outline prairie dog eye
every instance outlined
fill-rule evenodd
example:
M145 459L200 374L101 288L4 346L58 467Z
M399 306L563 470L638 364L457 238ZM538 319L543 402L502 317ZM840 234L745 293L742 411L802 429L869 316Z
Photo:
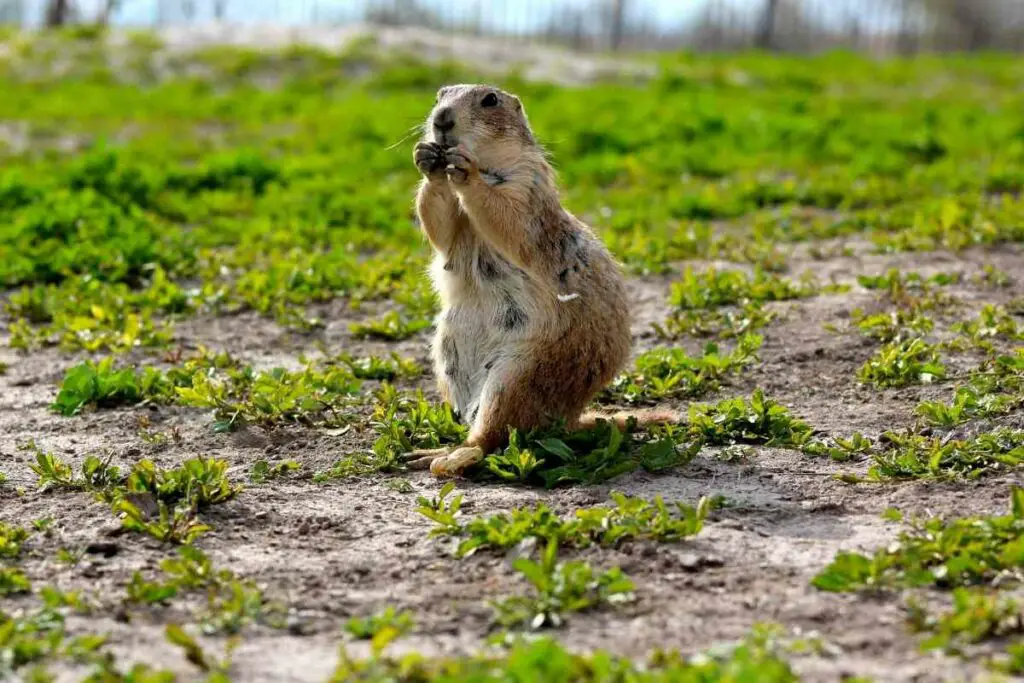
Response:
M497 95L494 93L488 93L483 99L480 106L487 107L493 107L498 105L499 101Z

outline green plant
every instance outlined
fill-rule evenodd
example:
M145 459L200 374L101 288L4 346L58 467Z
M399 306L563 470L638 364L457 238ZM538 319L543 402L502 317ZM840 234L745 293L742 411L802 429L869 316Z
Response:
M953 398L947 403L936 401L922 401L914 411L928 424L940 427L953 427L973 419L1002 415L1012 412L1024 402L1024 349L1019 349L1015 355L989 355L976 370L969 373L964 383L956 388Z
M207 606L200 615L202 631L207 634L238 634L246 624L262 621L272 626L280 627L283 623L279 606L266 602L263 591L250 581L244 581L233 578L220 584L215 591L207 591Z
M454 497L449 501L444 500L455 490L454 482L447 482L441 489L436 497L431 499L421 496L417 498L418 512L438 524L438 529L433 530L432 535L440 533L456 533L462 528L457 520L461 507L463 498L461 494Z
M756 267L751 276L736 270L720 271L712 268L698 274L687 266L681 282L673 283L668 300L675 310L665 322L654 326L660 336L671 339L686 334L729 336L741 337L769 323L774 314L763 310L763 303L815 296L823 289L806 276L800 283L782 278ZM721 307L735 305L736 310L722 311Z
M162 542L174 544L190 544L201 535L212 528L200 522L196 517L194 508L185 504L170 506L162 500L157 501L158 510L155 516L147 513L131 502L121 499L114 503L114 511L121 516L123 527L128 530L145 533Z
M946 273L940 272L928 277L923 276L919 273L912 271L906 271L896 268L891 268L886 273L875 276L861 275L857 277L857 283L868 290L881 290L892 302L902 306L910 307L914 292L925 292L934 286L946 286L958 283L962 280L962 275L958 273Z
M286 460L274 463L272 465L265 460L259 460L253 465L250 475L250 481L255 484L261 484L271 480L283 477L295 472L301 469L302 464L294 460Z
M212 528L198 520L198 512L211 505L223 503L235 497L242 489L241 485L234 484L227 478L227 462L213 459L195 458L184 461L178 468L160 469L153 462L144 459L134 465L123 486L107 491L103 497L111 502L113 510L121 517L124 528L148 534L161 541L176 544L190 544L200 535Z
M11 676L16 671L31 664L39 662L59 651L64 645L64 617L55 609L44 609L15 617L0 611L0 675Z
M227 478L227 462L212 458L195 458L184 461L178 468L160 469L151 461L144 459L134 465L127 478L126 489L133 494L150 494L154 499L171 506L182 505L198 509L230 500L242 490L241 485L234 484Z
M808 279L799 283L784 279L756 268L751 276L739 271L722 271L712 268L698 274L688 267L684 272L681 282L673 283L668 302L678 309L703 309L751 301L757 302L778 301L811 296L817 293L818 287Z
M840 437L835 437L826 441L812 441L803 446L802 451L808 455L817 456L827 456L836 461L847 461L862 456L869 455L874 452L874 443L869 439L858 432L847 439Z
M32 520L31 524L32 528L35 532L41 533L48 537L52 536L54 532L54 521L52 517L43 517Z
M851 320L861 333L885 343L898 343L904 340L916 338L929 333L934 329L934 321L918 310L895 309L886 313L867 314L858 309L851 314Z
M254 424L269 428L285 423L318 424L342 424L346 418L339 411L350 404L360 388L360 383L347 367L331 366L321 370L309 364L304 370L297 372L276 368L266 372L255 373L251 368L227 368L225 373L194 372L191 376L189 384L176 387L176 402L184 405L214 409L217 420L216 428L221 431L230 430L242 424Z
M601 651L575 655L554 639L546 637L513 638L502 651L449 658L429 659L415 653L396 658L388 655L385 650L396 634L390 633L373 643L371 656L355 660L342 646L332 682L337 683L353 680L382 681L401 679L457 683L514 681L543 681L553 683L595 683L614 680L652 682L704 683L708 681L761 681L765 683L794 683L799 679L782 656L784 649L769 629L758 628L739 642L690 657L675 651L658 651L646 662L636 662Z
M1008 287L1014 281L1009 274L999 269L992 264L984 264L982 267L982 272L976 275L974 279L979 283L989 287L996 288Z
M395 608L389 606L379 613L362 618L356 617L349 619L344 628L350 634L357 639L372 640L385 630L392 631L397 634L404 634L413 628L414 624L412 613L407 611L397 612Z
M57 551L56 557L57 561L65 565L74 566L80 562L85 552L84 548L62 548Z
M534 595L512 597L493 603L496 620L504 626L528 625L532 629L561 626L566 614L624 602L632 599L633 583L620 569L615 568L599 574L589 565L583 562L558 562L558 541L550 540L538 563L522 557L515 560L513 566L531 585Z
M508 446L501 452L487 457L485 463L489 471L501 479L508 481L526 482L532 478L540 467L545 464L544 458L538 458L534 451L529 448L522 448L520 444L520 436L517 429L510 429Z
M690 435L710 445L728 445L736 443L764 444L768 446L799 447L807 443L814 431L808 424L791 416L785 407L764 396L762 390L756 389L748 400L742 398L726 399L713 406L702 404L691 404L689 411L689 431Z
M652 501L629 497L617 492L610 494L615 506L609 507L600 506L577 511L574 519L563 519L542 503L532 509L518 508L509 513L473 519L465 523L460 522L461 495L446 503L445 498L454 487L445 486L436 500L420 499L419 513L437 523L430 536L446 535L462 539L454 553L459 557L465 557L479 550L503 550L512 548L531 538L541 542L555 542L563 547L584 548L594 543L611 547L629 539L674 542L699 534L713 505L710 499L702 498L694 508L678 501L669 508L660 497Z
M29 581L21 571L13 567L7 567L0 565L0 597L22 593L28 593L31 589L31 585Z
M909 521L907 530L900 533L898 542L869 556L848 552L839 553L830 565L817 575L811 583L819 589L835 592L929 586L947 589L965 586L1005 584L1024 580L1021 559L1024 555L1024 489L1012 488L1010 514L1001 516L960 518L947 521L936 518ZM898 521L902 520L902 515L893 512L889 518Z
M774 311L766 309L762 303L754 301L746 301L733 308L691 309L677 310L661 323L651 324L655 332L662 339L674 340L685 335L701 337L738 338L756 331L766 326L777 318L778 314Z
M375 356L359 357L353 357L347 354L342 354L332 359L332 362L340 362L347 366L358 379L385 381L392 382L398 379L405 379L416 378L423 374L423 368L413 359L403 358L396 353L392 353L389 359Z
M640 356L636 361L634 370L616 378L604 392L604 399L630 403L651 402L679 398L691 398L704 395L719 388L721 380L730 374L737 374L746 366L758 359L756 354L762 343L762 338L754 334L745 334L737 340L736 348L730 353L722 354L716 344L707 344L701 357L695 358L686 354L685 350L678 348L655 349Z
M987 592L962 588L953 591L953 603L950 611L936 617L919 605L912 603L910 607L909 622L914 631L931 634L920 644L923 650L941 649L950 654L963 656L968 646L987 640L1024 634L1024 611L1019 603L1011 598L1003 598Z
M40 489L59 488L77 488L74 482L74 476L71 467L57 456L51 453L46 453L36 448L33 443L28 447L35 451L36 464L30 465L30 469L38 475L38 485Z
M131 603L158 604L168 602L178 594L178 587L172 582L163 583L146 581L141 573L137 571L133 573L132 578L126 587L127 601ZM192 546L182 546L187 548Z
M937 379L942 379L946 373L945 367L939 360L938 349L918 337L906 340L890 342L879 349L877 353L858 370L857 377L860 382L880 388L901 387L916 383L929 383Z
M229 680L228 673L231 667L231 656L237 645L237 639L228 639L226 656L222 659L212 659L197 641L178 624L170 623L165 628L165 639L170 643L180 648L188 661L201 671L208 674L207 680L211 683L225 683Z
M139 402L143 396L138 375L130 369L113 370L114 357L109 357L96 364L87 361L69 370L62 381L60 391L52 407L58 413L67 416L76 414L86 405L93 404L103 408L124 404L134 404Z
M410 394L402 394L391 385L385 384L377 394L377 400L370 423L378 435L373 447L373 453L377 463L376 469L386 470L397 467L399 456L419 448L435 448L448 444L457 444L465 440L468 430L458 422L448 405L432 405L426 401L421 392Z
M29 532L22 527L10 525L0 521L0 557L5 557L12 558L17 557L21 550L21 545L29 538Z
M321 483L375 473L382 471L388 471L396 468L394 461L382 461L374 455L363 452L357 452L344 456L339 459L328 469L315 472L312 477L313 482Z
M378 318L364 323L353 323L350 328L354 337L358 338L381 339L389 341L400 341L409 338L430 327L432 323L430 319L414 315L410 315L403 311L392 310Z
M704 522L714 504L710 498L701 498L695 508L681 502L674 502L671 507L667 506L660 496L651 501L626 496L618 492L611 492L611 497L616 506L607 508L601 507L578 510L576 514L580 530L590 535L602 545L614 545L626 539L648 539L660 542L676 542L698 534L702 530Z
M985 304L979 313L977 319L960 322L954 325L953 329L963 335L974 347L990 352L994 350L993 340L1003 340L1013 342L1019 342L1024 341L1024 326L1019 325L1013 315L1009 313L1005 307Z
M525 433L510 433L509 445L501 451L487 456L484 463L488 473L503 480L540 484L548 488L575 483L590 484L608 480L641 467L649 471L660 471L686 464L696 456L703 443L697 439L685 444L673 424L654 430L647 441L638 440L635 420L628 420L624 432L612 421L599 417L592 428L567 432L562 424L554 424Z
M103 491L119 485L123 479L119 467L108 464L113 456L109 455L104 459L90 454L83 461L80 469L81 477L76 479L72 467L52 453L42 451L33 443L28 443L21 449L33 452L35 456L35 464L30 465L30 469L38 476L38 486L40 490L48 490L56 488L71 490Z
M195 547L185 545L177 549L176 557L163 560L160 565L165 579L161 581L147 581L140 572L135 572L126 589L129 603L168 604L175 596L202 591L206 594L206 606L196 613L205 634L236 634L248 623L263 622L275 626L280 625L281 608L277 605L266 601L262 590L251 581L241 579L229 570L215 568L208 556Z
M982 394L971 385L957 387L953 399L948 403L937 401L923 401L915 407L915 413L922 417L925 422L934 426L949 428L954 427L972 419L1008 413L1021 401L1017 398L1005 395Z
M873 454L874 463L867 474L873 480L928 478L949 479L964 478L973 479L995 472L1024 466L1024 431L1003 429L996 432L981 434L971 440L951 440L935 437L924 437L912 434L904 435L889 433L885 436L892 445L890 449Z

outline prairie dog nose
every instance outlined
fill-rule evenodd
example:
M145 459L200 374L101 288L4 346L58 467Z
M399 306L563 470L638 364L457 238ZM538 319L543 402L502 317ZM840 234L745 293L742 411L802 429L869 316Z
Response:
M433 118L433 125L436 130L442 133L450 132L455 126L455 120L454 113L450 107L444 107L436 112Z

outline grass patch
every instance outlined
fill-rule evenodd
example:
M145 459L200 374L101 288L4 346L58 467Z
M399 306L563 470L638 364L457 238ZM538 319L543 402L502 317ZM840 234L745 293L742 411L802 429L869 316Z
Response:
M920 383L930 383L945 377L947 371L939 358L939 347L929 343L920 338L913 338L900 341L893 341L884 345L858 370L857 379L862 383L878 388L897 388Z
M1024 565L1024 489L1012 489L1010 514L1000 516L959 518L946 521L938 518L907 520L908 529L901 532L896 543L869 556L850 552L841 553L811 582L819 589L834 592L865 591L922 587L932 587L949 590L957 587L1019 583L1024 577L1021 569ZM900 514L894 512L888 516L895 521L904 521Z
M919 415L925 423L938 427L951 428L971 420L1007 414L1019 408L1024 400L1024 348L1019 348L1012 354L996 354L986 357L980 366L967 377L964 383L957 387L953 397L949 402L923 401L914 410Z
M110 464L110 456L102 459L94 455L85 456L80 469L80 476L76 477L71 466L52 453L43 451L30 442L23 450L32 450L35 455L35 464L30 465L30 469L37 475L37 486L42 491L57 489L76 491L104 491L122 482L122 476L119 468Z
M713 505L710 499L702 498L694 508L678 501L669 507L660 497L652 501L629 497L615 491L611 495L614 505L578 510L571 519L561 518L543 503L533 508L517 508L510 513L478 518L463 523L460 515L462 495L447 498L455 488L450 482L442 488L437 498L419 497L418 512L436 523L431 536L448 536L461 539L455 551L456 557L465 557L479 550L504 550L515 547L528 539L535 539L539 542L554 542L561 547L584 548L594 544L613 546L631 540L648 540L660 542L677 542L699 534Z
M392 377L414 377L421 371L416 365L396 356L392 359L342 357L308 361L302 370L292 371L279 368L259 373L224 353L213 355L204 349L178 366L165 372L150 368L139 370L115 368L113 357L96 364L85 362L71 369L64 379L52 409L63 415L74 415L89 405L102 408L151 402L214 410L215 430L224 431L250 424L269 429L287 424L311 426L344 426L349 420L348 409L358 404L364 381Z
M899 479L975 479L986 475L1013 470L1024 465L1024 431L1004 429L995 432L983 434L968 440L952 440L936 437L925 437L911 434L905 435L887 434L887 439L894 446L873 456L874 463L868 473L869 479L877 481Z
M503 451L487 456L484 463L488 475L504 481L539 484L548 489L563 485L600 483L640 468L650 472L662 471L689 463L702 447L701 441L684 442L682 432L671 425L654 431L648 441L638 439L634 420L622 431L611 421L599 420L594 428L569 432L558 426L537 429L522 435L515 431L511 431L508 445Z
M20 554L22 545L28 538L30 534L27 530L22 527L0 522L0 557L5 558L15 558Z
M807 443L814 430L806 423L792 416L787 408L768 398L758 388L749 399L739 398L724 400L715 405L691 404L689 411L689 422L688 431L691 436L710 445L755 444L779 447L799 447Z
M374 640L384 634L389 634L394 636L403 635L409 632L414 626L413 614L408 611L397 611L392 607L387 607L380 613L364 617L354 617L348 620L344 629L357 640Z
M124 487L118 487L106 493L104 497L112 502L113 510L121 516L124 529L145 533L163 542L175 544L189 544L212 528L198 520L198 512L211 505L223 503L235 497L242 489L241 485L234 484L227 478L227 462L214 459L195 458L184 461L178 468L164 469L156 467L151 461L143 460L134 466L128 476Z
M556 640L546 637L513 639L501 652L442 659L430 659L414 653L397 659L387 653L388 638L376 643L372 655L365 659L354 659L345 649L341 650L338 664L331 680L336 683L347 680L386 681L402 678L424 681L443 681L447 683L494 682L511 680L553 683L595 683L614 680L641 681L674 681L680 683L702 683L708 681L760 681L766 683L794 683L798 677L784 658L784 647L768 628L760 628L737 643L689 658L677 651L660 651L645 662L636 662L599 651L584 655L572 653Z
M604 606L611 606L632 600L634 586L631 580L617 567L598 574L588 563L578 561L558 562L558 540L550 540L542 553L539 562L521 557L514 560L513 569L530 583L531 591L530 595L509 597L493 603L496 621L506 627L528 626L532 629L562 626L566 614L587 611Z
M808 276L798 282L784 278L759 268L749 275L741 271L709 269L699 273L688 267L683 274L682 281L673 283L668 300L675 310L663 323L655 325L655 330L662 338L673 339L686 334L703 336L737 337L753 332L771 322L775 315L764 309L764 303L811 297L824 290ZM827 290L832 291L836 287L830 286Z
M73 368L66 373L57 396L51 408L63 416L75 415L88 405L106 408L122 405L133 405L139 403L146 394L148 383L145 378L129 368L113 369L114 359L110 357L97 363L85 362Z
M196 615L204 634L236 634L249 623L263 623L276 627L283 626L282 606L267 601L261 589L252 581L240 579L231 570L215 568L208 556L195 547L185 546L177 549L177 556L161 561L160 566L164 580L147 581L140 572L135 572L126 588L128 602L134 604L167 604L175 597L195 593L204 593L207 603Z
M285 477L297 472L302 468L302 464L294 460L285 460L271 464L268 461L260 459L252 467L249 477L251 483L259 485L274 480Z
M699 310L750 302L760 303L810 297L818 292L819 288L806 277L804 281L796 282L759 269L748 275L742 271L709 269L699 273L688 267L684 272L681 281L673 284L670 291L669 303L676 308L683 310Z
M954 591L951 609L941 614L934 615L917 603L911 603L908 621L913 630L927 635L921 646L923 651L940 650L952 656L969 657L973 647L988 641L1000 641L1007 643L1002 654L985 659L989 668L1005 673L1018 675L1024 673L1024 651L1021 647L1020 637L1024 632L1024 607L1016 600L981 590L960 588Z
M0 565L0 597L5 597L11 595L28 593L31 589L31 583L23 573L17 568Z
M458 422L448 404L433 405L426 401L421 391L411 394L400 392L393 385L385 384L378 393L370 424L378 435L373 447L373 454L379 461L382 469L393 466L400 455L419 448L435 448L464 441L469 430Z
M745 334L737 340L736 347L731 352L723 353L715 343L706 345L700 357L689 356L682 348L660 348L645 353L638 357L633 370L616 378L602 393L602 400L634 404L658 402L663 400L700 397L718 389L722 380L730 375L738 374L741 370L757 360L757 351L764 340L756 334Z

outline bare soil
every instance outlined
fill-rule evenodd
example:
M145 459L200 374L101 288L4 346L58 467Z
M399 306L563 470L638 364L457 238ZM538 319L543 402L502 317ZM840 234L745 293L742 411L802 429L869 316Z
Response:
M815 590L808 582L839 550L872 550L889 542L899 529L879 516L890 505L909 513L953 515L1003 512L1012 476L966 483L844 484L831 476L840 472L864 473L867 463L837 464L781 449L759 448L742 462L725 462L709 447L690 466L661 475L632 474L602 486L547 491L460 482L468 515L491 513L543 500L560 512L605 502L611 488L633 495L694 502L702 495L721 494L730 502L694 541L671 545L637 542L583 554L601 567L621 566L637 583L637 601L621 610L574 616L559 637L575 649L601 648L641 658L657 647L691 652L744 636L755 622L775 622L798 634L819 634L830 646L822 653L795 656L795 667L809 681L833 681L852 674L887 681L971 680L981 667L921 653L905 627L902 598L834 595ZM441 485L427 474L414 472L318 484L304 478L248 486L237 499L214 508L204 517L216 528L197 542L217 563L264 585L268 596L288 607L288 628L250 627L235 656L236 681L314 681L327 679L335 663L344 621L392 605L415 613L416 631L397 646L427 653L464 653L480 648L491 629L488 601L522 589L505 558L481 554L454 560L447 542L427 539L432 524L415 512L416 494L435 496ZM103 606L94 616L71 619L72 632L109 632L114 651L127 661L144 661L194 678L195 672L163 638L166 623L189 619L181 604L162 609L124 608L125 585L134 571L152 572L173 551L141 535L121 534L109 510L85 494L37 493L28 455L15 447L31 439L77 466L88 453L111 453L122 468L147 457L166 467L196 455L224 458L241 481L258 459L296 458L307 473L328 467L340 455L371 446L373 435L361 430L212 433L210 416L201 411L151 407L104 410L64 419L47 410L64 370L81 358L51 350L25 355L2 349L0 359L12 365L0 382L0 467L11 480L0 488L0 520L25 526L42 517L53 517L55 533L35 536L25 546L23 566L32 582L85 591ZM876 347L854 334L837 335L824 329L827 322L842 327L855 307L871 305L876 296L854 285L853 291L779 305L783 317L765 329L761 362L711 399L747 394L757 386L827 435L872 435L913 424L913 407L921 398L945 395L949 387L915 387L881 392L856 385L855 372ZM1024 274L1024 252L1009 247L998 252L882 256L871 253L822 261L796 260L792 270L845 281L896 266L908 270L965 272L964 283L946 289L962 302L956 317L966 318L983 305L1024 295L1021 283L995 291L970 282L987 262L1009 273ZM228 351L261 367L298 364L301 353L315 353L316 338L297 336L251 314L180 322L176 342L186 349L202 344ZM427 364L427 334L399 344L357 342L346 331L355 314L339 304L321 311L330 324L318 335L330 352L384 353L396 350ZM669 278L631 279L637 352L655 345L649 325L665 316ZM137 418L145 414L158 429L178 428L181 441L158 448L139 440ZM82 562L70 568L54 561L58 548L87 548ZM415 493L400 493L392 487L396 479L407 479ZM223 648L223 638L204 640L213 653ZM73 680L82 672L65 669L60 680ZM429 375L418 384L433 393ZM28 599L10 599L7 610Z

